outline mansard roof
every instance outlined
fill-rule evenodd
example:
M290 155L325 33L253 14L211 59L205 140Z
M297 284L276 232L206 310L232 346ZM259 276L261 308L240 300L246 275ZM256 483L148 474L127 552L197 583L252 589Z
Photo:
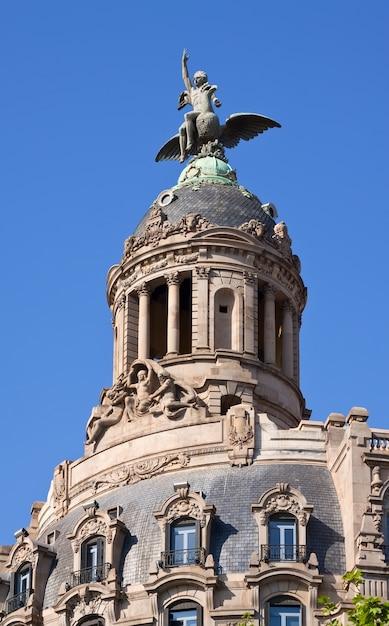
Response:
M247 572L251 554L260 550L257 523L250 507L267 491L275 487L277 482L284 481L302 492L313 507L308 527L308 540L307 553L314 552L318 555L320 571L341 574L345 568L343 529L339 504L331 476L326 467L285 463L253 465L248 467L210 467L166 474L116 489L97 497L101 510L120 505L123 510L121 518L130 532L124 552L123 584L145 583L149 570L159 560L161 551L161 530L153 513L174 493L174 483L189 481L191 491L203 491L207 501L216 507L216 516L212 523L210 549L215 561L224 572ZM52 606L56 601L60 585L72 571L73 558L71 546L67 536L77 522L86 513L81 505L51 527L60 531L55 547L58 555L57 565L51 574L46 589L45 606Z

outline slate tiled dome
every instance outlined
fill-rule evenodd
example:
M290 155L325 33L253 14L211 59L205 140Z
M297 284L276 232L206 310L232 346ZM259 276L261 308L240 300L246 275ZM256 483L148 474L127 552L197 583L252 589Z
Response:
M264 211L258 198L248 192L244 189L235 184L203 183L179 186L173 189L174 198L169 205L163 207L164 212L171 223L176 223L189 212L199 213L210 222L219 226L238 227L243 223L253 219L258 220L265 224L268 237L272 233L275 222L269 214ZM136 228L135 235L141 234L150 215L150 208Z
M188 480L192 491L202 491L207 502L216 506L216 517L212 525L210 550L220 571L237 572L247 572L250 555L259 550L258 539L258 527L251 509L251 504L257 502L260 496L279 481L286 481L304 493L309 504L313 505L313 511L308 528L308 552L316 552L321 571L341 574L345 567L343 531L339 505L331 475L326 468L299 464L276 465L272 464L238 468L229 467L186 470L169 475L163 475L115 490L98 498L99 504L103 509L118 505L123 508L122 518L131 534L126 546L123 569L123 583L131 584L147 581L149 569L159 559L162 548L161 532L153 513L173 493L173 484ZM85 513L83 507L79 507L52 527L60 531L57 547L58 558L57 566L50 575L46 590L45 605L50 606L55 602L61 582L71 575L73 560L72 549L67 537L77 522Z

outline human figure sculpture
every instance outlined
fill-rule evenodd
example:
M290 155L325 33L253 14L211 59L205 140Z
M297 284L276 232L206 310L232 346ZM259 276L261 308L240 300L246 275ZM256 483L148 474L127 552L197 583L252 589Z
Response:
M169 372L165 371L158 372L158 378L160 385L158 388L150 397L153 404L150 409L151 413L155 416L163 414L170 419L176 419L182 415L182 411L189 407L196 407L196 396L191 388L184 388L183 386L176 384ZM179 390L183 391L182 398L178 399Z
M122 418L125 405L125 398L127 393L125 380L123 374L121 374L114 386L110 389L103 392L102 402L99 406L93 407L91 415L87 425L86 438L88 444L96 444L104 431L109 427L119 422Z
M179 132L180 154L180 162L183 162L188 154L190 154L196 143L197 139L196 121L200 114L214 113L212 103L217 107L221 107L221 102L215 95L218 86L209 84L207 74L202 70L196 71L193 77L194 86L190 79L187 64L189 57L185 49L182 56L182 76L186 91L182 92L179 98L178 110L189 104L193 107L193 111L185 113L185 121L180 127Z
M190 155L198 155L205 156L212 155L225 160L224 147L231 148L236 146L241 139L248 140L270 128L281 127L279 123L267 117L258 114L248 113L234 114L228 117L224 124L221 124L218 116L213 109L213 105L220 108L221 104L215 93L218 86L209 84L207 74L203 71L197 71L194 75L192 85L187 67L188 53L184 49L181 61L182 76L186 90L180 94L178 110L190 104L193 110L185 114L184 123L179 127L179 132L166 142L156 156L156 161L172 159L182 162Z
M130 393L125 398L125 407L128 421L132 421L133 416L141 416L146 413L147 413L152 402L151 395L152 388L151 375L151 371L149 372L145 369L140 369L137 373L137 383L131 383L132 372L128 375L127 382L127 389Z

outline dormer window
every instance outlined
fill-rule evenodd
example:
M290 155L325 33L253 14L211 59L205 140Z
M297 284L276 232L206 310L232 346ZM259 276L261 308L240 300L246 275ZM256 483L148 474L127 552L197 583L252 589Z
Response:
M170 544L169 565L174 566L200 563L200 544L199 540L198 523L194 520L189 518L179 520L170 525Z
M105 563L105 539L102 537L93 537L84 542L81 547L81 569L73 574L73 586L93 582L99 582L105 580L109 568Z
M31 590L31 584L32 572L30 563L23 563L16 573L14 579L14 594L7 602L7 613L12 612L22 607L26 606Z

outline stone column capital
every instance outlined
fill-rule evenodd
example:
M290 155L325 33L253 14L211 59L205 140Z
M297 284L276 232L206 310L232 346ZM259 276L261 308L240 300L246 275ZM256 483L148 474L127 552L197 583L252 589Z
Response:
M151 292L149 285L146 283L144 282L135 289L139 297L142 296L148 296L152 293Z
M165 274L164 277L168 286L173 285L179 285L182 281L181 274L177 271L169 274Z
M116 310L118 311L125 305L126 301L126 296L125 292L122 292L118 298L116 303L117 307Z
M256 274L251 272L245 271L243 273L244 282L247 284L254 284L256 279Z
M275 289L272 285L267 283L264 287L263 290L265 297L275 297Z
M196 272L198 279L208 279L209 274L210 272L210 268L206 266L196 266Z

